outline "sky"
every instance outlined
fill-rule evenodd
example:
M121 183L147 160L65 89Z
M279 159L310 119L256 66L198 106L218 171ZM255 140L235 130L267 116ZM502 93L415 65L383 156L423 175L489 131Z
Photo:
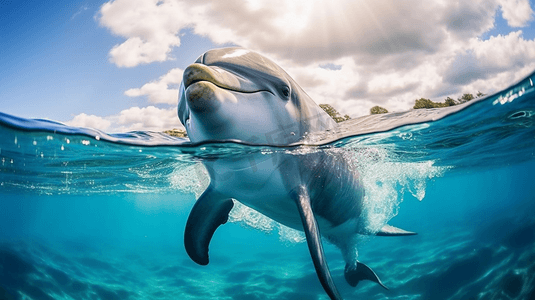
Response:
M205 51L214 48L233 46L245 47L269 57L287 71L316 102L330 104L340 112L355 117L369 114L370 108L378 104L392 112L410 110L416 99L423 97L442 102L446 97L458 98L464 93L492 93L509 86L535 70L535 0L481 0L465 1L431 0L426 1L400 0L227 0L142 0L88 1L68 0L44 1L0 0L0 112L27 118L51 119L75 126L96 128L108 132L123 132L137 130L158 131L181 127L176 112L179 86L183 70Z

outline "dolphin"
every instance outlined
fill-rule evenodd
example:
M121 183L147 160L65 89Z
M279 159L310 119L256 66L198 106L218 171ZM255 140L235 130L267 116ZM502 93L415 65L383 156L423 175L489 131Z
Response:
M357 259L356 239L359 234L374 234L382 236L399 236L416 234L386 224L379 232L372 232L368 227L363 205L364 190L358 171L348 167L348 161L341 152L304 149L299 154L283 152L247 154L238 156L203 160L210 177L210 184L193 206L186 224L184 238L185 249L192 260L201 265L209 264L208 248L211 238L218 227L226 222L235 200L288 227L304 231L312 260L321 284L331 299L342 299L332 279L323 251L322 236L340 249L346 263L344 274L347 283L354 287L362 280L370 280L386 288L374 271ZM329 115L323 111L283 69L267 58L255 52L241 48L222 48L208 51L185 69L179 92L178 115L192 143L227 141L239 141L252 144L275 146L286 146L303 141L308 134L337 129L337 125Z

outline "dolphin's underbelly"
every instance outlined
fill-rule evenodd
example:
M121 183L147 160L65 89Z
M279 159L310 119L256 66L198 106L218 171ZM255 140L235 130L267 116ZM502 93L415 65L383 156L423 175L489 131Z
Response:
M217 173L211 174L212 180L218 192L222 193L282 224L298 230L302 230L302 225L296 205L293 199L289 197L289 192L293 187L289 186L283 179L278 164L271 159L260 160L257 156L254 160L250 157L239 161L218 161L210 166L213 170L217 170Z
M211 172L212 181L218 191L227 196L234 199L247 206L286 226L298 230L302 230L302 223L294 200L290 196L290 192L297 188L297 184L308 184L299 180L294 181L288 180L288 176L283 174L285 168L280 167L288 162L275 155L271 156L251 155L238 160L218 160L208 167L218 172ZM328 176L327 184L322 185L316 184L309 185L310 194L318 194L332 203L339 206L327 215L322 211L316 211L316 218L323 233L327 233L336 226L349 222L353 222L360 217L360 206L353 203L362 201L358 191L352 192L355 186L350 179L339 182L343 176ZM341 189L349 189L343 198L329 192L339 193Z

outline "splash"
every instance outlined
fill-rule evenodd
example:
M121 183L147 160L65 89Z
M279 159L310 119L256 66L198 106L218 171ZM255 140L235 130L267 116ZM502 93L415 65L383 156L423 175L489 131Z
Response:
M413 162L401 162L396 159L396 155L386 149L382 148L349 149L345 150L342 148L335 151L344 151L344 154L350 163L350 168L353 168L359 172L364 186L365 192L364 203L368 229L369 233L374 233L378 231L391 219L397 215L400 203L403 201L405 193L407 192L420 201L424 200L428 180L443 176L444 172L452 168L447 166L435 166L433 161Z
M183 163L178 166L174 170L168 177L172 188L180 191L186 194L194 194L197 199L199 198L204 191L208 186L210 182L209 176L207 171L205 167L200 163Z

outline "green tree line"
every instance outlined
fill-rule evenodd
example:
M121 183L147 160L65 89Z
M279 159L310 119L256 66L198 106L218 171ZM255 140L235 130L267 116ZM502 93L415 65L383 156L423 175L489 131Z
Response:
M330 116L335 120L335 122L339 123L350 119L350 116L346 114L346 115L343 116L330 105L328 104L319 104L320 107Z
M461 104L486 95L479 91L475 96L470 93L466 93L461 96L456 100L448 97L442 102L435 102L429 99L425 98L416 99L413 108L416 109L422 109L437 108L453 106ZM388 110L379 106L375 106L370 109L370 114L377 114L388 113Z

